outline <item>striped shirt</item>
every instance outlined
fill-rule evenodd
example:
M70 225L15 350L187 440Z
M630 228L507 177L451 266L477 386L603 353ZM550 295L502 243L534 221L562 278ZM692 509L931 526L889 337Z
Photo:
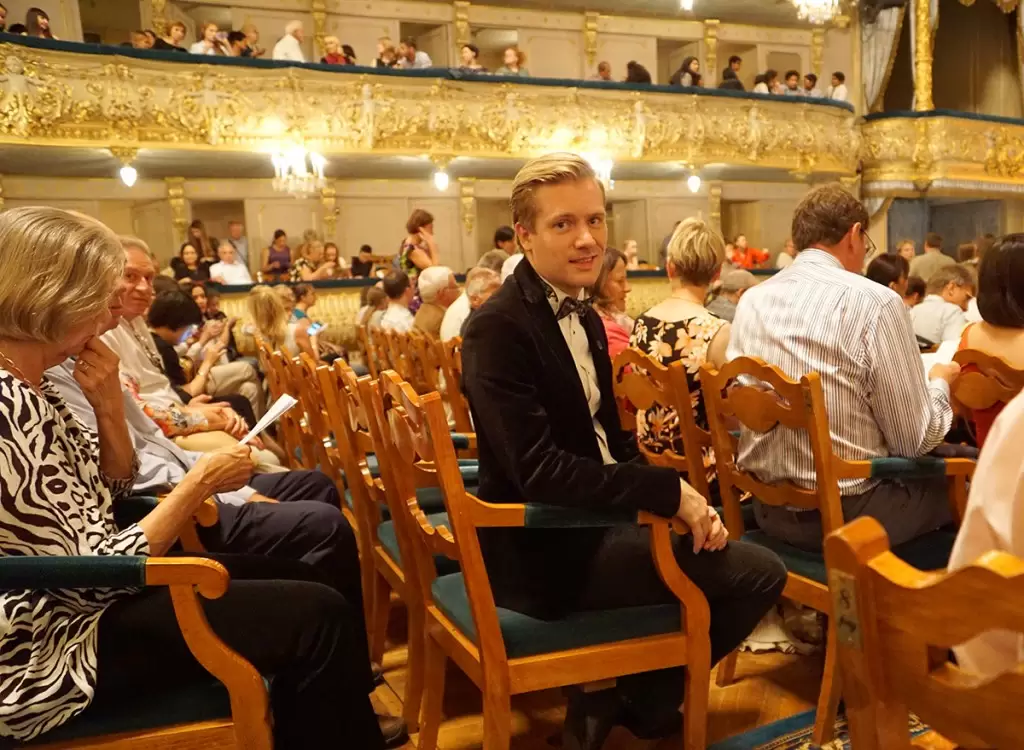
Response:
M940 379L927 382L909 317L900 296L890 289L844 269L838 259L822 250L810 249L802 251L790 267L746 292L739 302L727 357L754 356L778 367L792 380L817 371L821 376L834 453L844 460L863 460L886 456L918 457L940 444L953 422L948 385ZM763 435L744 429L741 435L738 464L768 483L788 479L808 489L817 485L808 433L779 425ZM842 479L839 483L842 496L866 493L880 482L872 479Z

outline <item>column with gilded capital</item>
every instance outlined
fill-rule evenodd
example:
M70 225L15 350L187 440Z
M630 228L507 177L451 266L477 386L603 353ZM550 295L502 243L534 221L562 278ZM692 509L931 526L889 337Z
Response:
M703 21L704 33L705 59L703 64L704 72L703 78L706 86L714 86L718 80L717 68L719 20L711 19Z
M167 198L171 213L173 232L175 240L175 244L179 246L186 241L186 234L190 219L190 207L189 202L185 197L184 184L185 180L181 177L164 178L167 189Z
M722 182L709 182L708 199L708 204L709 222L714 229L721 234L722 230L721 216L722 202Z
M323 57L326 53L324 40L326 35L326 0L312 0L312 14L314 26L314 38L316 49L316 59Z
M477 206L475 194L476 179L469 177L458 177L459 193L459 213L461 229L461 258L460 269L474 266L478 257L477 234Z
M455 0L453 3L454 17L454 55L453 60L457 61L461 61L461 50L463 46L471 43L472 39L471 27L469 18L470 4L469 0ZM456 62L457 65L462 63Z
M336 189L333 183L330 183L321 188L320 195L323 216L324 238L324 242L337 242L336 231L337 218L338 212L336 194Z
M932 74L933 56L932 47L933 43L930 0L911 0L914 14L914 36L915 40L914 59L914 111L929 111L934 108Z

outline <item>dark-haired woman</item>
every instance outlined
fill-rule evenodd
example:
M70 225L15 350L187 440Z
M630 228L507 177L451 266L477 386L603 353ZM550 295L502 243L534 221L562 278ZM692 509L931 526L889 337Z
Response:
M439 253L434 234L434 216L423 209L414 209L406 224L407 235L403 243L399 258L399 268L408 275L415 289L419 273L426 268L439 263ZM421 302L417 289L410 310L417 310Z
M52 32L50 25L50 20L46 12L39 8L33 7L28 10L26 16L26 36L51 39L56 39Z
M172 259L170 264L175 280L180 281L188 278L194 282L204 282L210 279L209 269L212 264L211 259L201 258L198 250L192 242L186 242L181 246L178 257Z
M291 251L287 243L287 234L283 229L278 229L274 233L271 245L263 249L261 260L261 271L266 280L289 279L292 264Z
M962 333L959 348L977 350L1001 359L1014 369L1024 370L1024 234L1009 234L997 241L982 257L979 267L977 302L982 321L968 325ZM1002 409L1002 403L988 409L972 411L972 420L975 424L977 444L981 448L996 417ZM977 369L968 364L964 372Z
M652 84L652 78L648 70L641 64L635 61L629 61L627 64L627 76L624 82L636 84Z
M699 60L696 57L690 56L684 59L681 66L672 76L670 80L670 85L683 86L701 86L702 77L699 72L700 66Z
M885 254L877 257L869 264L865 274L867 278L891 289L902 297L906 297L909 274L909 264L903 256L894 254Z

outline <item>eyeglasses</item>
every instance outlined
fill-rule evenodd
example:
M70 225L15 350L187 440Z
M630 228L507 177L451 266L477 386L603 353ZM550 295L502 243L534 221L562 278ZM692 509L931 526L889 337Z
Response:
M864 229L862 229L862 236L866 251L866 257L873 257L876 252L876 245Z

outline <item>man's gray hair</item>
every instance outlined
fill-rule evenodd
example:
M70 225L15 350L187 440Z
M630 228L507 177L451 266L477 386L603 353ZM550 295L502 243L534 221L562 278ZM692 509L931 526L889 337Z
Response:
M465 287L465 291L468 297L480 296L487 288L493 284L500 283L501 279L499 273L486 267L478 266L472 269L467 273Z
M286 25L285 30L286 34L290 35L294 35L295 32L303 28L303 21L295 19L291 21Z

